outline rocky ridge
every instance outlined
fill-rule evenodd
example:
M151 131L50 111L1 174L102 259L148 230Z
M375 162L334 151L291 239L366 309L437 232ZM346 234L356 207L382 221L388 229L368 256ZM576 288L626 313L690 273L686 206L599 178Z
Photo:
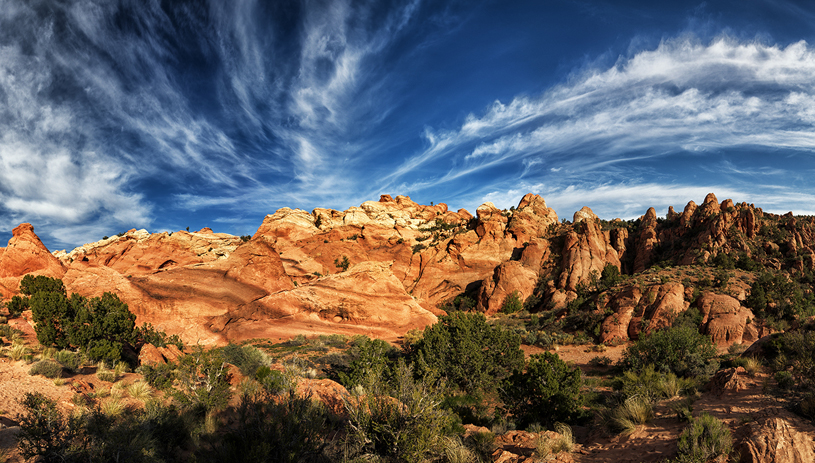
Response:
M342 211L318 208L310 213L285 207L266 217L250 240L205 229L195 232L153 233L134 230L68 251L49 253L27 223L17 228L7 248L0 248L0 289L5 299L16 293L22 274L34 273L63 278L69 291L91 296L115 290L142 320L181 336L188 342L224 342L264 336L292 336L299 333L364 332L394 339L408 330L432 323L454 299L465 297L472 301L471 308L491 315L501 311L509 296L520 298L530 312L555 311L562 317L581 311L600 321L593 329L599 342L622 342L663 326L692 306L704 313L703 327L721 347L753 340L766 331L753 314L744 304L749 283L734 281L724 288L705 287L703 276L682 279L666 270L677 264L703 270L722 256L742 256L766 267L804 273L815 269L815 219L768 214L750 204L721 201L710 193L699 207L691 200L680 215L671 208L663 219L652 207L636 221L602 221L587 206L574 213L571 222L560 219L539 195L526 194L515 208L502 211L489 202L478 207L474 216L465 210L450 211L446 204L419 205L406 196L388 196ZM603 272L613 266L624 278L609 288L600 284Z

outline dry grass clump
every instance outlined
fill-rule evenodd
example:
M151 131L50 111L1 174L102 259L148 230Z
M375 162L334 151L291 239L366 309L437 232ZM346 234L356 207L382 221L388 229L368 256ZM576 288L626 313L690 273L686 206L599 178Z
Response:
M618 406L611 414L609 421L609 427L623 434L627 435L635 432L638 426L648 423L654 416L652 403L646 399L639 397L631 397Z
M557 437L548 436L543 433L539 435L536 441L536 448L533 455L537 458L546 458L547 456L563 452L570 453L574 450L575 443L572 430L568 425L561 423L557 423L554 430L558 433Z
M477 458L475 453L462 443L460 439L453 437L446 437L444 444L444 453L446 457L446 461L450 463L469 463L477 461Z
M151 398L153 393L152 388L146 382L138 381L126 386L126 389L129 395L133 398L139 400L143 402Z
M112 417L116 417L122 414L126 409L126 405L120 398L116 397L111 397L110 399L103 402L100 406L100 410L106 415Z

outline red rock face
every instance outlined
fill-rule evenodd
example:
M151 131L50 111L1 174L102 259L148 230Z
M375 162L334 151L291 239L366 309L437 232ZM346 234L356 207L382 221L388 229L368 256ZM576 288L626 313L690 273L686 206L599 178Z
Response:
M8 245L0 255L0 286L5 297L18 293L20 279L26 274L43 275L60 279L65 274L65 269L59 261L48 251L34 231L32 224L24 223L13 229L13 236L9 241Z

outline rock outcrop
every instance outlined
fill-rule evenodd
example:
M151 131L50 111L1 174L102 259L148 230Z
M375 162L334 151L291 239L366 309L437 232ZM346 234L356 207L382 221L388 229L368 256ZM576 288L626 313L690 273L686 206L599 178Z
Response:
M731 296L709 292L704 292L696 303L703 316L703 331L710 336L713 342L720 347L727 347L733 344L751 343L759 339L759 333L754 324L755 316L751 310L741 306L739 301Z
M65 269L58 259L51 254L34 232L34 228L31 224L23 223L13 229L13 235L7 246L0 255L0 291L4 298L17 293L19 288L19 282L25 274L40 275L56 278L61 278L65 273Z

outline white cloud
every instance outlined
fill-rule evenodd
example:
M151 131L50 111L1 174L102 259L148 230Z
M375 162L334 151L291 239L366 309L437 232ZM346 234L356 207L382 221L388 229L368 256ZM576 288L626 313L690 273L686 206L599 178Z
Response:
M681 151L702 151L744 146L793 149L808 152L815 150L815 51L803 41L783 47L753 42L741 42L723 36L705 45L689 37L663 41L655 50L642 51L629 58L622 58L611 68L584 71L537 97L520 96L507 103L495 102L480 116L470 114L457 130L439 131L426 130L429 147L408 160L388 181L396 181L423 165L450 159L456 167L449 174L424 185L433 186L504 163L535 158L549 159L561 153L582 153L580 159L586 166L644 151L650 157Z

